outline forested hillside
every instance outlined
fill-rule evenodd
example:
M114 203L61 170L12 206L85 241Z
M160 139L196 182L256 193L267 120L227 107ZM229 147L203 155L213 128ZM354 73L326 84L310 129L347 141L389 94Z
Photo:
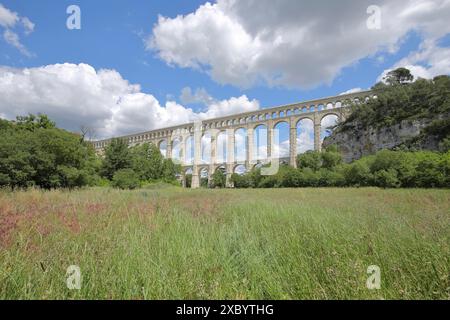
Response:
M380 82L372 88L378 99L372 99L352 106L352 112L345 122L339 124L333 134L325 140L324 146L337 145L341 151L345 161L349 162L374 153L383 149L417 151L422 150L428 150L445 152L449 150L450 146L450 77L446 75L438 76L431 80L420 79L413 81L409 70L402 68L393 71L387 75L384 82Z

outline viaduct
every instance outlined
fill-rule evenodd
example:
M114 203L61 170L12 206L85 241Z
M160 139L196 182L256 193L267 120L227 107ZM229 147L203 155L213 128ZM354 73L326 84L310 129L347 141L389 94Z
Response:
M257 165L270 163L274 160L296 167L297 145L297 130L299 123L303 120L309 121L314 129L314 149L321 151L321 140L322 120L326 117L332 115L336 117L338 121L343 121L350 113L350 107L352 103L358 103L377 97L370 91L359 92L297 103L271 108L266 108L255 111L206 120L119 137L127 142L129 146L133 146L148 142L152 143L158 146L165 156L181 164L183 169L181 179L184 186L186 182L185 174L192 174L191 188L200 188L200 180L207 176L209 180L213 173L220 169L226 173L227 186L231 188L230 177L239 168L246 170L250 170ZM277 126L282 123L287 124L289 129L289 150L288 155L279 156L274 150L274 134ZM259 128L265 130L263 137L266 141L263 159L258 156L255 131ZM244 152L245 156L238 159L235 155L236 148L235 141L237 131L245 134ZM111 139L92 142L97 153L101 155ZM203 153L204 149L203 142L206 138L210 144L208 160L204 160ZM222 145L218 147L218 139ZM223 154L219 157L220 150Z

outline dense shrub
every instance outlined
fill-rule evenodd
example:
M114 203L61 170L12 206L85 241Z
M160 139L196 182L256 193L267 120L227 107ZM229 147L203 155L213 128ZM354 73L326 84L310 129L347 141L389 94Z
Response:
M384 169L377 171L374 175L374 184L379 187L386 188L397 188L401 186L401 183L397 175L397 171L393 169Z
M366 186L371 185L373 180L373 176L368 165L367 161L356 161L356 162L344 168L345 184L351 186Z
M282 168L282 172L280 174L280 178L278 181L278 186L286 187L290 188L299 187L301 184L301 178L302 180L301 172L291 167L284 167L286 168Z
M116 172L122 169L132 168L132 161L130 151L127 144L124 140L120 139L112 139L105 149L105 156L102 163L102 176L110 180L111 180Z
M368 156L349 164L343 164L334 148L321 152L311 152L298 156L298 163L305 166L297 169L286 166L281 166L279 172L272 176L262 176L260 170L255 170L240 176L236 174L231 177L236 188L243 188L256 187L263 188L286 187L354 187L375 186L383 188L415 187L426 188L442 187L446 188L450 187L450 152L443 154L427 151L416 152L394 151L383 150L372 156ZM320 164L315 164L313 160Z
M209 179L206 177L200 177L200 186L203 188L207 188L209 185Z
M252 187L250 176L249 174L242 175L235 173L231 175L231 182L234 186L236 188L248 188Z
M131 169L121 169L114 174L111 185L116 188L123 189L136 189L140 187L140 182L138 174L137 174Z
M416 185L420 187L444 187L446 178L445 176L445 170L443 164L445 159L436 153L426 152L419 152L419 158L416 169L416 173L415 177Z
M179 174L181 170L180 166L175 164L169 159L165 159L158 148L154 144L148 143L129 148L126 142L121 139L113 139L106 148L101 170L103 177L112 180L115 174L119 171L125 169L130 169L136 173L140 182L145 183L161 181L169 183L175 182L177 174Z
M226 185L226 177L223 171L221 170L216 170L212 176L211 179L211 187L214 188L224 188Z
M297 157L297 167L300 168L309 168L313 170L314 171L316 171L321 167L322 163L322 157L320 152L314 151L307 151L307 152Z
M53 122L43 115L35 116L31 115L26 117L18 117L16 122L0 120L0 186L8 186L14 188L25 188L31 186L36 186L47 189L58 188L73 188L88 185L93 185L98 178L97 172L100 164L91 145L83 140L80 135L75 134L56 128Z

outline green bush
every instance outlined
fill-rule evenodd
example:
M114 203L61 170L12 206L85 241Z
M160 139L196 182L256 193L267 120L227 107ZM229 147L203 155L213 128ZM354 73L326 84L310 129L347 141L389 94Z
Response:
M297 167L300 168L309 168L313 170L313 171L317 171L321 166L322 162L322 157L320 152L314 151L308 151L305 153L297 156Z
M331 169L341 164L342 162L342 157L340 153L337 150L335 146L330 146L326 151L321 154L322 164L322 168Z
M121 169L114 174L111 185L116 188L123 189L129 189L131 190L136 189L140 187L140 182L138 174L137 174L131 169Z
M340 187L346 185L345 180L344 174L342 168L337 168L336 170L322 169L319 172L319 186L324 187L331 187L336 186Z
M233 173L231 177L231 181L233 184L235 188L249 188L252 186L250 177L248 174L240 175L236 173Z
M209 183L209 179L206 177L204 178L200 178L200 186L203 188L207 188Z
M393 169L391 169L383 170L385 169L377 171L374 175L374 184L379 187L386 188L397 188L401 186L401 183L397 176L397 171Z
M211 187L214 188L225 188L226 184L226 176L222 170L219 169L215 171L211 178Z
M31 115L26 117L18 117L16 123L0 119L0 186L8 186L14 188L24 188L32 186L37 186L45 189L60 188L71 188L80 187L91 184L98 169L98 159L91 144L84 141L81 136L57 128L45 115L35 116Z
M286 167L280 175L280 186L289 188L300 187L301 185L302 176L300 170L295 170L297 169L290 167Z
M110 181L118 170L124 169L131 168L132 162L130 151L126 142L122 139L112 139L105 149L105 156L102 163L102 169L101 167L102 176L108 178Z
M441 157L439 154L430 152L420 152L416 154L418 154L420 158L417 164L415 180L418 187L430 188L439 187L449 187L449 185L445 185L445 181L449 178L444 176L445 170L443 165L444 163L444 156Z
M344 173L346 185L359 187L362 186L367 186L371 184L373 178L368 164L362 161L358 161L348 166Z
M278 182L278 176L276 175L273 175L269 176L263 176L258 186L258 187L263 188L270 188L279 187Z
M386 188L408 188L413 187L430 188L441 187L450 188L450 152L443 154L427 151L416 152L394 151L381 151L374 155L364 157L350 164L342 164L339 156L334 155L335 149L328 149L320 153L309 153L298 157L299 162L306 165L297 169L287 166L281 166L277 174L270 176L261 176L260 169L255 169L241 176L234 174L232 180L236 188L244 188L255 187L259 188L296 187L352 187L375 186Z

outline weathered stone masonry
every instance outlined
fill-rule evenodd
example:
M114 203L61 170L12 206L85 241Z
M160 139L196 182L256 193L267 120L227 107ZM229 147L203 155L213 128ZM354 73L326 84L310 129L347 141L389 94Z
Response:
M166 128L120 137L126 141L130 147L143 143L149 142L159 146L162 142L167 142L167 152L166 157L172 159L173 144L175 140L180 141L180 155L184 174L188 170L192 170L192 188L198 188L200 184L200 172L206 169L210 178L218 168L225 167L227 177L227 185L230 186L230 177L238 165L244 165L247 170L251 170L260 160L254 159L254 131L259 126L264 124L267 128L267 158L262 162L269 162L277 157L272 154L273 140L273 131L280 122L286 122L289 126L289 158L280 159L295 167L297 151L297 126L300 120L309 119L314 122L314 150L321 150L321 123L323 118L329 115L336 115L340 122L348 116L350 103L366 100L373 97L373 93L369 90L355 93L314 100L239 114ZM236 161L234 154L235 146L235 132L242 128L247 130L246 161ZM202 147L201 140L205 133L211 133L211 154L209 163L202 163L201 158ZM227 158L225 162L217 160L217 138L223 132L227 133L226 148ZM193 136L194 146L194 155L193 163L185 163L186 141ZM102 154L111 139L92 142L98 154Z

